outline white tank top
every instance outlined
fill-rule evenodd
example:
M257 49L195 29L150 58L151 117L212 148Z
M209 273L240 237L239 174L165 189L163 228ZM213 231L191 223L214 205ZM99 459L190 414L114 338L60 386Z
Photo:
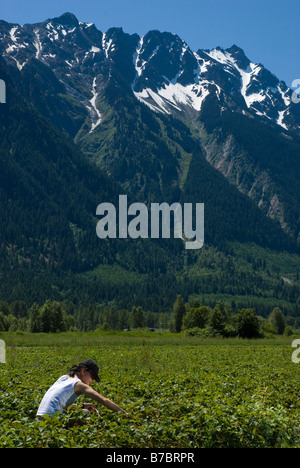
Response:
M63 375L52 385L46 393L41 402L37 412L37 416L42 416L47 414L52 415L65 408L73 404L78 396L74 391L74 387L77 382L81 382L80 378L74 378L67 375Z

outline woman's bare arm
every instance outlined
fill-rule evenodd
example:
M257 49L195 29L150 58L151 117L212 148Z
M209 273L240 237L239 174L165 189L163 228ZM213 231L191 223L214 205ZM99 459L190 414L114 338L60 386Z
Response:
M89 386L81 382L77 382L74 387L75 393L78 395L84 395L103 405L109 409L118 412L126 413L126 412L113 402L110 400L104 397L97 392Z

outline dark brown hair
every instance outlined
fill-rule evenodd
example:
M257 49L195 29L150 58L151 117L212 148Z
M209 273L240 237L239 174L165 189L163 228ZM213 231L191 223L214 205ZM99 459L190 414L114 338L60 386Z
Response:
M86 366L82 363L78 365L74 365L69 369L69 373L68 374L70 377L74 377L75 375L79 375L80 371L84 368L86 368Z
M99 368L96 363L92 360L90 359L84 360L86 361L81 362L77 365L73 365L70 369L69 371L69 375L70 377L74 377L77 373L78 376L79 374L83 368L87 369L91 374L93 378L96 382L100 382L99 372Z

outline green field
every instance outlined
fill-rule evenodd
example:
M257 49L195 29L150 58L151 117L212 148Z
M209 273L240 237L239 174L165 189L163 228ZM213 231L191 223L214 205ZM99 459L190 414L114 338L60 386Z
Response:
M0 364L0 415L1 419L0 448L145 448L181 448L228 447L239 448L300 447L299 365L292 362L292 342L295 337L268 340L214 339L206 340L179 335L152 333L106 333L46 335L4 334L0 336L6 343L6 364ZM110 411L103 407L99 407L99 415L82 416L80 410L76 410L63 419L55 418L41 422L35 421L35 414L41 398L49 386L73 364L89 357L97 361L101 370L101 383L91 385L100 393L117 403L129 413L128 417Z

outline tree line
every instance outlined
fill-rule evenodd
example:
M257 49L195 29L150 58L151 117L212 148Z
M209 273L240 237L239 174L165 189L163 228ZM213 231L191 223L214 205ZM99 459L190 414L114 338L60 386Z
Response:
M196 300L191 300L185 305L183 298L180 294L174 304L170 321L170 331L178 333L184 330L186 334L194 336L213 337L219 336L226 337L258 338L276 334L280 335L293 333L292 328L286 323L286 319L279 307L275 307L266 319L262 317L258 316L254 308L243 308L234 314L230 305L219 302L212 308L208 306L202 305Z
M100 330L127 330L148 328L153 329L168 330L173 333L183 332L187 335L193 336L214 337L218 336L227 337L258 338L273 335L293 334L293 329L279 307L275 307L267 318L260 317L254 308L242 308L236 312L233 312L231 305L220 302L216 303L214 307L203 305L197 300L191 299L185 303L182 296L178 295L170 313L158 313L146 311L140 306L135 306L130 310L113 306L92 305L75 307L73 303L66 304L56 301L46 301L41 307L35 302L29 310L23 301L16 301L11 304L0 302L0 332L8 331L13 332L19 331L35 333L57 333L71 331L81 331L85 332Z
M113 306L106 306L92 305L75 307L73 303L64 304L63 302L47 300L41 307L36 302L28 309L24 301L16 301L11 304L0 300L0 332L8 331L13 332L19 331L35 333L57 333L69 331L83 331L85 332L98 330L127 330L139 328L167 329L169 325L169 314L165 313L157 313L144 311L141 306L135 306L130 310Z

